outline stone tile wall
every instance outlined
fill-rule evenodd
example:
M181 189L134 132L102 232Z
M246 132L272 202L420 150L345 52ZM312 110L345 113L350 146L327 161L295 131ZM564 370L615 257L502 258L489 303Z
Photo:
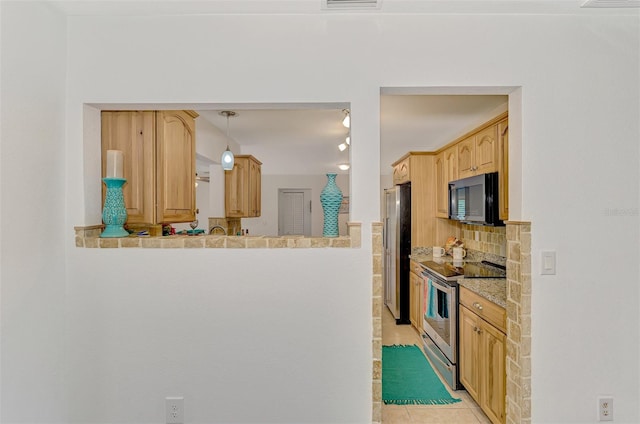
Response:
M507 350L506 369L507 373L506 402L506 412L507 424L531 424L531 224L527 222L506 222L507 253Z
M375 221L372 225L372 254L373 258L372 287L372 314L373 322L372 345L373 362L372 367L372 402L372 423L381 423L382 419L382 323L383 294L382 283L383 263L383 224Z

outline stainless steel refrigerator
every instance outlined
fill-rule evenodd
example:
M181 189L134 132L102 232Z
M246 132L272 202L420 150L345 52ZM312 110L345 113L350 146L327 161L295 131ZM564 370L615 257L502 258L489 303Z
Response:
M385 190L384 245L384 295L385 303L395 318L397 324L410 324L410 284L409 280L410 270L409 256L411 252L411 189L410 182Z

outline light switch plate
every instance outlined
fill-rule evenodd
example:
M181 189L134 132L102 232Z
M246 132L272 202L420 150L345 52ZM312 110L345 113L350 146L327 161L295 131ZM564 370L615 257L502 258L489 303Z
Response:
M556 275L556 251L541 251L541 275Z

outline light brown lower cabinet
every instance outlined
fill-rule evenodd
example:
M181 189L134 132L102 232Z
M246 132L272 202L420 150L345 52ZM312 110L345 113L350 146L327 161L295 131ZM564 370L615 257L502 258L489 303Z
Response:
M461 303L459 309L459 344L460 380L468 392L494 424L502 424L506 422L505 400L506 396L506 335L474 312L473 309L477 309L478 303L474 302L471 310ZM461 286L461 294L465 289ZM485 300L486 304L491 303Z
M419 333L421 333L423 324L422 313L424 307L423 302L423 279L421 274L422 270L421 266L412 260L410 263L411 270L410 275L410 322Z

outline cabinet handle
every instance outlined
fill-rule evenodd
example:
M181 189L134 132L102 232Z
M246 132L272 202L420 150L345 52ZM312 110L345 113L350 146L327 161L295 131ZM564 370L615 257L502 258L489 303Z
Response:
M477 302L474 302L473 305L476 309L481 310L483 310L483 308L481 304Z
M475 327L474 330L477 334L481 334L482 332L482 331L479 327Z

